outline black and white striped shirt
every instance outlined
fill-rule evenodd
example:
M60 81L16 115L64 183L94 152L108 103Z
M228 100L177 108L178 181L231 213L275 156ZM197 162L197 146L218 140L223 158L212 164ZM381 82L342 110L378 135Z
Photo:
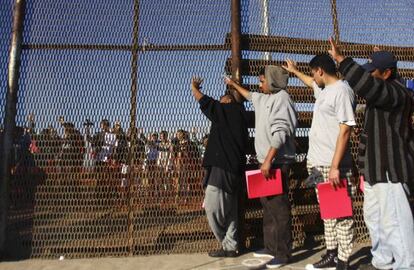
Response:
M366 101L364 129L360 136L359 153L358 165L364 175L365 180L372 184L389 181L394 182L404 182L413 187L414 179L414 133L412 125L412 117L414 110L412 93L402 84L398 80L386 81L372 77L372 76L350 58L346 58L339 66L339 70L343 75L358 96L363 97Z

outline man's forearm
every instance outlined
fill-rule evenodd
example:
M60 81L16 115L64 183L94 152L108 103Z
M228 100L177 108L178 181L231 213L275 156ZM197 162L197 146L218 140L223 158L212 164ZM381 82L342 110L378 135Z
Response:
M192 88L192 92L194 97L198 102L204 95L199 89L193 86Z
M296 70L292 72L307 86L312 88L313 78L305 74L298 70Z
M270 147L267 154L264 162L267 162L272 163L273 160L277 153L277 149L273 147Z
M340 129L340 132L337 139L334 156L331 164L331 168L336 169L338 169L341 161L346 151L349 141L352 128L348 126Z
M249 91L241 86L241 85L235 83L232 85L235 90L246 99L249 99L250 94L251 95L250 91Z

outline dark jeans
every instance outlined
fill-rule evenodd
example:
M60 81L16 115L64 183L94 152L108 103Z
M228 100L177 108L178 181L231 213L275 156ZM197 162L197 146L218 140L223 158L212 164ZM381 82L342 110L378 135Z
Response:
M263 207L263 229L264 247L270 251L275 258L286 262L291 257L292 243L292 222L290 201L288 195L289 165L281 165L275 168L281 169L282 174L283 188L284 194L259 198Z

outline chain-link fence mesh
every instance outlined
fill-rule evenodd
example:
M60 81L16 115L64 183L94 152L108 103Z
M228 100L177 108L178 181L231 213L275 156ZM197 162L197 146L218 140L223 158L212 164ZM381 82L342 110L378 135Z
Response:
M17 125L14 138L8 231L20 250L33 257L51 258L61 255L72 257L193 252L205 251L218 246L202 210L203 191L201 184L204 174L201 164L210 124L200 111L189 90L191 76L198 75L204 77L203 92L217 99L226 89L221 75L232 71L231 46L231 1L167 0L36 1L27 0L24 22L24 39L19 81ZM413 52L414 6L409 0L364 2L323 0L308 2L286 1L241 0L241 73L244 85L252 91L258 91L257 77L260 68L269 63L280 65L287 57L299 61L299 68L308 73L307 64L314 54L328 51L327 36L339 37L346 54L355 57L362 63L370 54L374 45L393 51L400 60L401 75L407 79L414 78ZM306 176L303 160L308 146L307 134L311 123L314 99L311 91L293 77L289 81L289 90L298 111L300 126L297 132L298 150L297 162L292 169L289 194L292 204L294 246L302 246L306 240L322 240L323 228L314 191L303 186L302 181ZM0 94L5 97L7 83L7 64L14 1L6 0L0 7ZM257 200L245 200L245 220L241 227L247 247L259 246L262 239L261 226L262 210ZM356 241L369 241L362 215L362 194L359 194L354 205L356 224ZM248 169L257 166L254 154L248 153ZM355 157L358 138L352 135L352 152ZM4 119L5 98L0 103L0 119ZM363 111L356 109L360 129ZM246 103L246 108L252 111L252 106Z

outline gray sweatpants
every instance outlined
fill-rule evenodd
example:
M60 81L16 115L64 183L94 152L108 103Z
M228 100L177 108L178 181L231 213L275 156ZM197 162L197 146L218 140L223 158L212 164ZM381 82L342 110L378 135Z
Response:
M371 186L368 182L365 182L364 201L364 220L369 230L372 245L371 252L373 256L372 260L372 264L379 269L414 269L414 227L413 216L408 198L408 192L401 183L385 182L381 182Z
M209 225L215 236L222 245L223 249L229 251L236 251L238 247L237 239L238 235L237 229L238 223L237 219L238 217L238 202L237 191L233 194L228 193L221 189L211 185L208 185L205 191L204 205Z

